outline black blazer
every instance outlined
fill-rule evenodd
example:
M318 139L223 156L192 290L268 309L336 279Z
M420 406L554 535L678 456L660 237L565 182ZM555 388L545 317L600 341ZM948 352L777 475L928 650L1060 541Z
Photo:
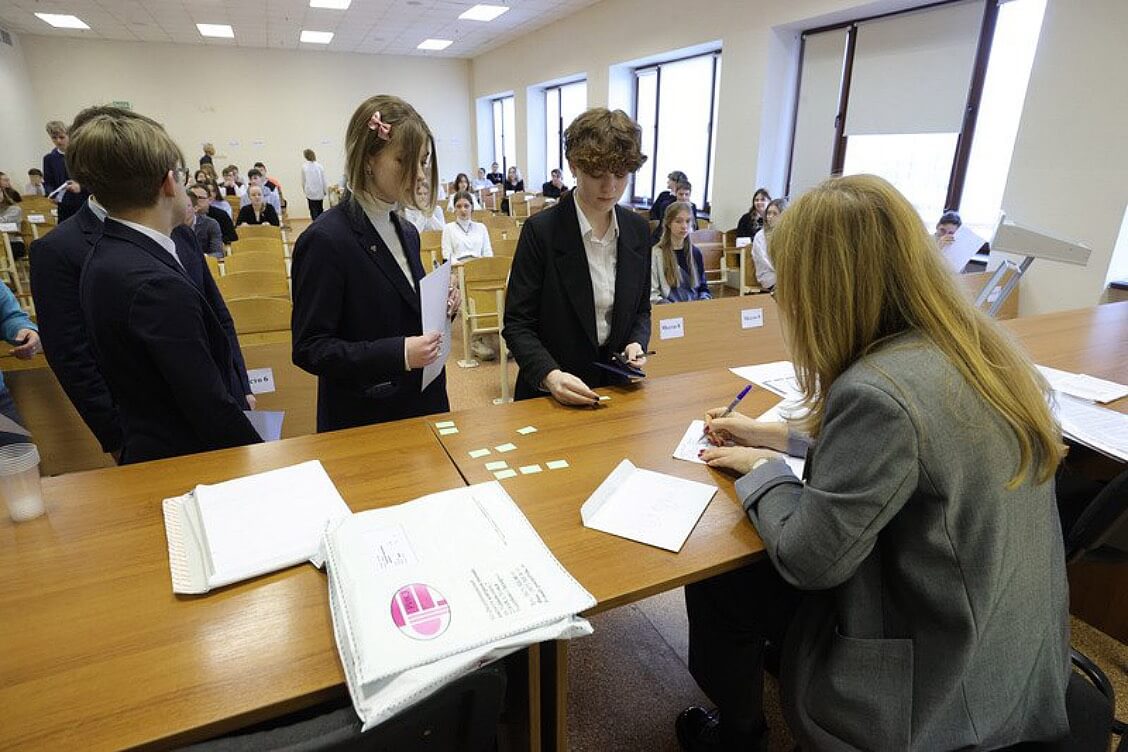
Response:
M276 226L280 226L280 222L277 213L272 205L264 203L263 210L260 217L256 218L252 204L249 203L241 207L236 219L236 224L249 224L253 225L264 224L268 224Z
M216 220L220 227L223 242L228 244L236 242L239 238L233 221L231 217L228 213L214 206L209 206L207 216Z
M123 436L122 464L132 463L260 442L258 434L244 415L245 398L240 390L232 390L234 361L228 336L202 293L173 257L152 239L110 218L87 259L80 282L80 301L98 365L120 410Z
M294 249L292 271L294 309L292 321L293 363L318 377L317 431L321 432L449 411L444 371L422 392L422 369L405 371L404 338L422 334L418 281L423 278L418 231L394 212L392 218L416 284L413 290L388 248L355 201L350 199L326 211L300 235Z
M41 341L49 364L64 391L105 452L116 452L122 445L122 431L117 408L95 360L79 300L79 285L82 268L92 246L102 233L102 222L85 203L72 217L60 223L55 230L32 243L30 250L30 277Z
M597 338L591 278L578 220L574 191L568 193L559 203L535 215L525 222L516 248L506 298L503 335L519 367L514 398L521 399L544 395L539 386L549 371L559 368L580 378L591 387L607 383L604 372L592 363L603 360ZM614 208L619 228L614 302L611 329L606 345L608 352L621 352L631 341L647 348L650 334L650 276L651 248L648 236L648 222L634 212L618 206Z

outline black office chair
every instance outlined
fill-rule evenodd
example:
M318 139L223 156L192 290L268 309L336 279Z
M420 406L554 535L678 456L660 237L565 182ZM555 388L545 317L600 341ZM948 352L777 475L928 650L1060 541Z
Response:
M450 683L429 697L369 731L361 733L361 724L351 705L316 714L301 714L283 719L267 728L223 737L186 748L195 752L490 752L496 748L497 729L505 694L506 678L503 666L499 663L475 671Z
M1076 510L1072 519L1067 519L1063 514L1063 531L1067 563L1071 563L1082 558L1093 560L1125 560L1125 553L1103 546L1111 534L1128 520L1128 469L1115 477Z

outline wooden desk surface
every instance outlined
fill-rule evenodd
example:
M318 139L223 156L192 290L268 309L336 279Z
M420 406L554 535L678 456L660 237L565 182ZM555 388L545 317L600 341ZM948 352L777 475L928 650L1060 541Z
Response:
M167 746L199 740L322 701L343 691L343 679L331 627L325 576L307 564L200 596L176 597L171 590L161 502L192 487L319 458L353 511L402 502L464 483L423 420L399 423L44 479L47 515L21 524L0 520L0 702L3 712L1 747L27 749L115 749L142 745Z
M564 407L547 398L457 412L447 416L431 416L432 421L454 420L460 433L439 438L469 484L494 480L493 474L485 469L485 462L503 460L512 468L539 463L543 472L500 481L562 564L598 599L596 610L608 609L749 563L762 552L762 544L737 505L732 476L671 457L691 420L701 418L706 408L727 404L746 383L723 368L655 380L632 387L599 389L613 398L598 409ZM715 485L718 491L679 554L585 528L579 519L581 505L623 458L637 466ZM775 404L779 397L755 388L742 405L749 414L758 414ZM568 460L568 469L547 470L545 462L560 459ZM469 458L469 451L489 446L492 454L478 459ZM513 452L499 453L493 448L508 442L518 446ZM536 433L521 436L515 430L530 424L538 429Z

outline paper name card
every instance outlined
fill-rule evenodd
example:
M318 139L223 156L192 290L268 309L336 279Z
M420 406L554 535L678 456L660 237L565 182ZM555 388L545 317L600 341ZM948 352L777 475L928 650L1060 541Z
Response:
M752 237L737 237L735 240L735 244L737 248L742 248L751 245L752 241Z
M754 309L745 309L741 311L741 325L742 329L759 328L764 326L763 308L756 308Z
M659 335L660 339L664 340L684 337L684 320L681 316L676 318L666 319L660 319Z
M28 214L27 221L31 224L42 224L46 223L46 219L45 215L41 214Z
M274 393L276 389L272 368L268 368L248 369L247 374L252 394Z
M636 467L628 460L624 459L580 508L583 526L675 552L679 551L716 492L716 487Z
M0 232L18 232L18 225L15 223L0 223Z

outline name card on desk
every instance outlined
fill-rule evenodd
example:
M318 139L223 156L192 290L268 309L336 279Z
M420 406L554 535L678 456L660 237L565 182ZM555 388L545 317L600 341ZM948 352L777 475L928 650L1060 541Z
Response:
M758 328L763 327L764 323L763 312L763 308L757 308L753 309L743 309L741 312L741 325L742 329Z
M681 316L677 318L665 319L660 320L660 330L659 335L661 340L664 340L684 337L684 320Z
M15 223L0 223L0 232L18 232L18 225Z
M44 224L46 221L46 217L41 214L28 214L27 221L32 224Z
M271 393L275 392L275 385L272 368L248 369L247 373L252 393L256 394Z

